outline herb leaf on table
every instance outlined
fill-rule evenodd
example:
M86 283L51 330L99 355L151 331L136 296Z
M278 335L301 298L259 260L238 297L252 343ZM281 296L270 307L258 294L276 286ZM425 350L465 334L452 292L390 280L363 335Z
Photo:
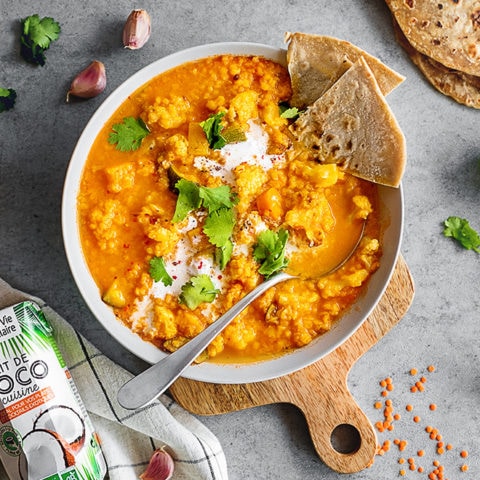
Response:
M51 42L58 39L61 29L60 24L50 17L45 17L41 19L37 13L22 20L22 33L20 38L21 46L21 55L28 62L43 66L45 63L45 52L50 46Z
M0 113L9 110L13 108L17 97L16 91L10 88L1 88L0 86Z
M451 237L460 243L465 249L472 250L480 254L480 236L470 225L468 221L457 216L450 216L444 223L445 228L443 232L446 237Z

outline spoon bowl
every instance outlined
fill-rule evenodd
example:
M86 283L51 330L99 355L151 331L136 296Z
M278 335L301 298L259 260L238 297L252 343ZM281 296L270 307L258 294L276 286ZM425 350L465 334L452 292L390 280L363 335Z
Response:
M287 270L276 274L262 282L208 327L184 345L124 384L118 391L117 400L122 407L129 410L136 410L148 404L164 392L203 351L217 335L221 333L232 321L238 315L257 298L270 288L282 282L298 278L307 278L300 273L291 272ZM320 271L318 263L314 268L314 279L328 275L339 269L351 258L361 241L365 230L366 220L362 220L360 228L360 232L353 246L350 246L349 252L338 261L335 255L326 256L325 265L333 265ZM326 252L331 253L329 248Z

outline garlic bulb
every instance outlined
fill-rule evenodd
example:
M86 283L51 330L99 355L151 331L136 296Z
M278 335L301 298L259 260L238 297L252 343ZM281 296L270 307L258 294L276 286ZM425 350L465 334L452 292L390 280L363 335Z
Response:
M69 90L67 94L66 100L68 103L70 95L72 95L83 98L92 98L103 92L106 86L106 76L105 67L102 62L95 60L86 68L78 74L72 82Z
M165 447L155 450L151 458L148 466L145 472L139 476L141 480L168 480L172 477L174 470L174 462L171 456L165 451Z
M123 43L125 48L136 49L143 47L150 37L151 31L151 23L149 14L143 9L132 10L127 20L123 30Z

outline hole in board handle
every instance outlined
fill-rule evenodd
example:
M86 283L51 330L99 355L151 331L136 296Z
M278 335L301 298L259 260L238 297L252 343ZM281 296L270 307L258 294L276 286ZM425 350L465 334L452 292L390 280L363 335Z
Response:
M356 427L348 424L340 424L332 431L330 439L332 447L339 453L346 454L352 454L356 452L360 449L361 441L361 437L359 432Z

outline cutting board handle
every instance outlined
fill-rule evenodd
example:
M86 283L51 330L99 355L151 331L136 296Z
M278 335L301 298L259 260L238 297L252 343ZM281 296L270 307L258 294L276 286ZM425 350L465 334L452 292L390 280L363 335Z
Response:
M301 381L303 385L302 390L297 389L295 397L290 400L299 407L304 415L308 426L313 444L318 454L327 465L334 470L343 473L352 473L357 472L369 466L376 453L377 443L377 437L373 426L350 392L347 386L345 372L339 371L337 362L337 370L336 381L332 375L328 375L328 382L324 376L325 372L318 369L318 364L313 365L302 371L303 375L289 377L294 383ZM307 381L308 387L304 388Z

